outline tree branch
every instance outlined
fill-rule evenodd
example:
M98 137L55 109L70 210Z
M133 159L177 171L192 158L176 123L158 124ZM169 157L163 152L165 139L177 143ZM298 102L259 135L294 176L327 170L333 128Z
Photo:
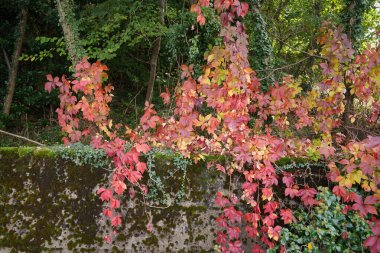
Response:
M46 146L43 144L38 142L27 138L19 135L14 134L1 130L0 129L0 133L6 134L10 136L18 138L31 142L40 146Z

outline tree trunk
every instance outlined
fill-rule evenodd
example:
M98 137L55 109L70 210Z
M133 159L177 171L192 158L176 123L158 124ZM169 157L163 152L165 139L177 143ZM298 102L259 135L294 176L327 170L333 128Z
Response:
M64 33L64 38L69 57L71 61L74 66L81 60L81 58L85 56L85 51L83 47L78 44L79 40L78 29L75 20L72 0L56 0L57 4L57 8L59 17L59 21Z
M15 89L18 69L19 60L18 59L20 56L22 48L22 46L25 34L25 30L27 22L28 15L28 11L25 7L21 11L21 19L19 25L19 35L15 44L14 50L11 61L9 75L9 80L8 78L9 84L8 93L4 102L3 113L3 114L8 115L9 115Z
M144 99L150 103L152 99L153 92L155 79L156 79L156 72L158 59L161 45L161 37L157 37L153 44L153 49L151 58L150 63L150 74L148 83L147 88L146 99ZM164 18L165 0L160 0L160 21L163 26L164 24Z
M250 0L252 12L251 18L252 19L248 21L251 22L253 36L254 34L251 47L255 49L250 53L250 58L253 59L252 65L255 70L263 70L272 68L273 58L273 50L270 38L267 29L265 21L261 13L260 6L260 2L257 0ZM268 71L262 71L258 73L258 78L266 78L261 82L263 90L267 90L271 84L273 86L273 79L272 72Z
M367 1L345 0L346 6L342 13L341 17L341 21L344 26L344 31L348 36L352 44L352 47L357 50L360 46L360 39L362 35L362 18L367 10L370 8L371 1ZM345 110L342 116L343 125L346 136L346 142L355 137L355 133L350 132L348 129L352 124L350 119L350 115L355 113L354 108L354 96L350 92L350 88L351 84L345 81L346 90L345 99Z

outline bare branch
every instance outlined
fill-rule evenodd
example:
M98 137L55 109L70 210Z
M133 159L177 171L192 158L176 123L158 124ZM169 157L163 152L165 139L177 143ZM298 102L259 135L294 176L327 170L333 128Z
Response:
M46 146L43 144L38 142L22 136L14 134L1 130L0 129L0 133L6 134L10 136L18 138L31 142L40 146Z

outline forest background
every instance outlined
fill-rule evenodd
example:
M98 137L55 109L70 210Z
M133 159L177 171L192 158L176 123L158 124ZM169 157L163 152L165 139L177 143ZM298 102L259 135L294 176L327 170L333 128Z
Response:
M8 1L1 0L0 5L0 46L1 50L0 71L0 128L48 145L60 143L62 135L54 110L58 107L57 90L49 94L43 89L47 72L57 76L62 73L70 74L69 69L83 56L88 56L91 61L100 60L109 67L109 79L115 88L111 116L115 121L134 126L142 114L145 100L150 100L156 107L160 114L170 114L173 107L163 107L159 95L167 89L172 93L180 80L181 64L194 64L196 76L201 74L201 66L204 62L203 53L213 45L222 43L218 36L220 29L219 17L214 12L205 10L206 24L201 27L196 21L196 14L188 12L193 1L163 0L56 0L14 0L10 5ZM249 60L265 88L289 74L300 80L303 88L307 88L320 79L319 72L312 67L319 62L321 48L316 42L322 22L327 20L341 27L346 32L358 53L368 44L375 44L380 36L376 33L380 28L380 2L373 0L248 0L249 12L245 19L245 23L249 40ZM26 144L23 140L1 134L0 146L8 146Z

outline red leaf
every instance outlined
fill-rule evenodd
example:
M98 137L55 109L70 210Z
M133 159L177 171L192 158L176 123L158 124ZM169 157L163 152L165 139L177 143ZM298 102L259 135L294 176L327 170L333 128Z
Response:
M282 209L280 212L281 217L284 221L284 224L288 224L296 221L295 217L293 216L293 212L289 209Z
M142 174L144 173L147 168L147 167L146 163L142 162L138 162L136 165L136 170L138 171Z
M317 202L314 197L317 193L317 192L314 188L310 188L307 186L304 187L306 188L299 190L297 197L298 196L299 196L306 206L312 206L316 204L317 204Z
M231 207L225 208L224 211L225 216L232 222L237 221L237 222L241 222L242 212L238 211L232 206Z
M224 167L222 165L218 164L217 163L216 168L217 170L222 172L225 173L226 173L226 171Z
M217 222L219 227L223 228L227 228L228 226L227 220L223 217L225 216L220 217L220 216L216 218L216 222Z
M273 193L272 188L263 188L262 191L262 198L263 200L267 200L270 201L272 199L273 195Z
M112 185L114 189L115 192L119 195L121 195L124 191L126 188L126 184L122 181L118 180L114 180L113 182L112 180Z
M268 229L268 237L276 241L278 241L280 237L280 236L279 232L281 231L281 227L279 226L274 227L276 228L270 227Z
M112 198L110 201L110 205L111 209L115 209L120 207L120 201L116 199Z
M128 179L132 184L136 184L142 177L142 174L138 171L134 171L128 170L127 172L126 170L126 175Z
M249 6L248 3L244 2L241 2L241 12L240 16L243 17L248 13Z
M271 201L267 202L264 206L264 213L271 213L275 211L278 207L278 202L274 201Z
M380 220L377 220L372 228L372 231L375 236L380 236Z
M220 207L223 207L231 203L230 202L227 198L224 198L222 193L221 192L217 192L217 196L214 202L215 202L216 205Z
M277 217L278 216L274 213L269 214L271 215L266 216L263 220L263 224L267 225L268 227L272 227L274 224L274 222Z
M282 177L282 182L289 188L293 185L294 181L294 180L291 174L288 176L289 175L284 175L283 179Z
M106 243L111 244L112 242L112 240L110 236L104 236L103 239Z
M248 198L251 196L257 191L258 185L257 183L244 182L242 186L243 191L244 189L243 196L244 196Z
M229 234L230 239L238 239L241 231L240 231L239 227L228 227L227 230L228 236Z
M252 249L252 253L264 253L265 251L257 244L255 244Z
M241 245L242 245L241 241L237 241L233 242L228 242L228 252L233 253L243 253L242 248L241 250Z
M370 236L365 240L363 245L370 248L371 252L375 253L380 252L380 237L374 236Z
M137 152L145 154L152 149L146 144L138 144L134 147L136 147Z
M220 231L217 231L217 235L216 242L219 244L225 244L227 241L226 234Z
M108 201L112 198L112 194L113 195L111 190L110 189L100 188L97 192L97 194L100 194L100 197L102 201Z
M319 154L324 155L325 159L327 159L330 155L334 155L335 151L335 148L331 147L332 146L328 146L325 144L321 146L318 150Z
M111 219L111 223L113 227L115 227L120 226L122 222L121 217L121 215L118 215L112 218Z
M153 232L153 227L154 229L153 225L152 220L149 220L148 224L146 226L147 231L149 232Z
M135 196L135 191L133 187L130 187L129 190L129 194L132 200Z
M346 189L342 187L338 186L334 186L333 191L334 194L339 197L344 198L346 197L347 193Z
M200 25L204 25L206 21L206 20L203 14L199 14L197 17L197 21Z
M256 228L255 228L251 226L246 226L245 229L249 237L252 238L258 236L259 234Z
M107 208L103 210L103 214L107 217L111 218L113 214L112 211L113 210L111 210Z
M168 104L170 101L170 93L168 89L169 88L166 88L166 92L161 93L160 96L163 100L164 104Z

